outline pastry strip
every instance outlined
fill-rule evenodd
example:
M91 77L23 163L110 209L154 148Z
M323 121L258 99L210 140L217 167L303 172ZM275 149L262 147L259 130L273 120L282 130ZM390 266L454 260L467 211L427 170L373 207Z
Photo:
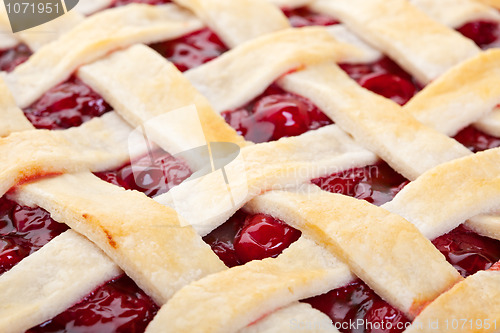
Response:
M174 0L177 4L187 7L220 37L225 44L231 48L246 41L250 40L259 36L290 27L287 19L279 8L271 4L266 0L240 0L236 1L218 0Z
M347 1L341 0L317 0L311 5L311 9L329 14L339 19L360 36L375 47L387 54L422 83L427 83L442 74L453 66L479 53L479 48L470 40L464 37L457 32L433 20L412 5L406 0L374 0L370 1L360 0ZM422 45L426 45L425 49Z
M284 89L308 98L343 129L354 136L356 140L390 164L394 169L409 179L413 180L430 168L453 159L469 155L470 151L454 140L428 127L423 125L410 115L402 111L399 105L383 97L377 95L361 87L336 65L327 63L310 67L301 71L287 75L278 82ZM421 156L424 151L426 156Z
M500 9L500 0L475 0L477 1L486 4L495 8Z
M16 106L14 99L10 91L3 80L0 77L0 110L3 110L0 113L0 137L6 136L13 132L34 129L33 125L32 125L24 115L21 109Z
M208 245L189 227L180 227L178 214L171 209L158 204L141 193L134 191L128 191L103 181L90 173L68 174L20 186L15 193L15 201L27 205L35 205L46 209L56 221L64 222L76 231L84 235L97 245L116 263L149 295L159 304L163 304L179 289L186 284L208 274L218 272L225 267Z
M241 45L206 64L188 71L185 75L199 92L206 96L213 107L219 112L239 107L243 105L264 91L268 86L282 75L299 68L327 61L344 61L348 59L362 59L362 53L358 48L347 44L337 42L324 28L308 27L309 28L290 29L263 36Z
M205 142L232 142L244 147L248 143L229 126L220 115L215 113L208 102L173 65L147 46L141 45L135 45L123 51L116 52L109 56L92 64L84 66L78 71L79 77L101 95L125 119L134 126L140 126L150 120L154 122L158 121L158 117L177 109L192 104L196 106L198 117L198 123L201 125ZM172 132L164 131L152 139L165 150L173 154L197 146L199 140L191 127L191 122L186 128L179 123L170 124L166 123L161 126L172 126ZM182 114L174 114L178 120L182 122ZM178 132L180 127L180 132L175 135L171 134Z
M5 333L23 332L62 312L74 304L75 300L80 300L98 287L121 273L120 268L92 243L75 232L70 230L58 236L36 252L24 259L10 270L0 276L0 326L0 330Z
M109 113L100 118L96 118L86 123L81 126L62 131L32 130L15 133L0 139L0 195L5 194L12 186L37 177L62 173L88 170L95 171L103 171L118 167L125 163L129 159L127 141L130 134L130 127L114 113ZM110 131L111 126L114 130Z
M22 108L27 107L51 87L69 77L74 70L83 64L91 62L112 51L138 42L150 43L178 37L202 27L201 23L196 18L172 5L154 7L146 5L133 4L128 6L105 11L89 18L54 42L41 48L26 62L17 67L13 72L3 75L18 104Z
M426 237L433 239L452 230L467 219L479 214L491 212L500 209L500 148L495 148L437 166L422 175L416 180L407 185L391 202L386 203L383 207L388 210L405 218L416 226ZM500 235L500 224L496 223L496 236ZM443 209L443 202L446 202L447 209Z
M498 332L498 324L500 320L500 290L498 287L500 284L500 271L489 270L487 271L480 271L457 284L450 290L439 297L422 311L405 333L424 332L430 333L438 331L444 333L451 332L455 333L460 332L464 333L473 332Z
M253 199L246 207L252 212L263 212L284 221L298 229L337 256L349 266L352 271L364 281L380 296L394 306L403 311L410 317L415 316L424 306L461 279L457 271L447 262L442 254L420 233L416 227L401 217L364 201L341 195L322 191L317 186L307 185L300 191L271 191ZM302 207L298 211L295 207Z
M376 156L360 147L347 135L335 126L331 125L296 137L284 138L274 142L264 143L243 148L241 152L241 160L237 159L225 167L226 173L230 177L227 185L220 171L212 173L200 178L188 180L166 193L155 198L158 202L173 208L201 234L205 235L223 223L237 210L254 197L271 189L281 189L306 183L311 179L328 175L355 167L359 167L375 163ZM226 189L229 184L230 190Z
M500 21L500 14L494 9L474 0L442 0L438 1L428 0L410 0L410 2L431 17L432 19L452 28L457 28L466 23L479 20L496 21Z
M198 331L203 327L203 332L235 332L277 308L287 305L294 301L322 293L345 284L352 278L347 267L320 247L316 246L312 241L302 238L287 249L277 258L271 258L250 262L242 266L238 266L216 274L210 275L183 288L164 306L160 310L157 315L147 328L146 332L191 332ZM207 306L218 311L206 311ZM289 326L288 331L294 330Z
M500 68L500 50L494 49L481 53L477 56L451 69L427 86L410 100L403 108L421 122L447 135L451 136L493 110L496 105L500 103Z

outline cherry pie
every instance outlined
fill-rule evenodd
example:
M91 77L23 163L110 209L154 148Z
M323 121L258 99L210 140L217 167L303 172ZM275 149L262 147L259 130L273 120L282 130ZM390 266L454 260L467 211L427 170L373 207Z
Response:
M4 6L0 6L0 70L0 194L0 332L490 332L500 332L500 164L500 70L500 1L490 0L131 0L81 0L75 9L53 21L12 35Z

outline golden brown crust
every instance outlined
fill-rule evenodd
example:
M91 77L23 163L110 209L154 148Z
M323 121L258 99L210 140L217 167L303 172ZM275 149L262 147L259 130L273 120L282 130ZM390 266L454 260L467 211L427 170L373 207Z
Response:
M93 61L112 51L138 42L149 43L157 41L172 39L200 28L201 24L196 18L172 5L168 5L156 7L145 5L134 4L129 6L108 10L90 17L49 45L42 47L26 62L17 67L13 72L3 75L18 104L22 108L27 107L51 87L69 77L79 66Z
M94 171L102 171L118 167L129 159L127 141L131 128L121 120L116 114L110 113L101 118L96 118L78 127L61 131L31 130L14 133L4 138L0 138L0 195L4 194L14 185L43 176L87 170Z
M70 230L58 236L39 250L23 260L7 272L0 276L0 330L5 333L23 332L55 316L74 304L78 300L86 296L98 286L119 275L122 270L97 247L86 239L75 232Z
M381 297L411 317L416 315L421 308L461 279L457 271L447 262L442 254L410 223L397 215L363 201L337 194L322 191L311 185L296 191L274 191L268 192L252 200L246 207L253 212L262 212L282 220L299 229L306 235L325 247L348 265L352 271L370 286Z
M374 0L370 1L362 0L347 1L341 0L318 0L310 6L318 11L327 13L338 18L350 28L372 45L385 53L398 63L422 83L427 83L442 74L453 66L479 53L479 49L474 43L453 30L433 20L415 7L406 0Z
M235 332L267 314L294 301L322 293L326 291L348 283L352 278L346 266L309 240L300 239L278 257L252 261L242 266L234 267L219 273L210 275L183 288L163 307L148 327L147 332L192 332L196 331L211 332ZM206 308L217 309L217 311L207 311Z
M354 46L336 41L325 28L317 27L309 27L297 29L288 29L263 36L240 45L207 64L186 72L186 76L190 81L210 102L215 109L220 112L240 107L264 91L267 87L281 76L294 70L303 68L310 65L332 61L342 62L348 60L362 59L363 55L362 51Z
M128 191L105 182L90 173L82 173L73 175L65 175L20 186L15 193L17 201L27 205L36 205L47 210L55 220L66 223L74 230L84 235L95 243L116 263L149 295L159 304L164 304L179 288L208 274L220 271L225 267L208 245L189 227L181 227L177 213L171 209L158 204L141 193L134 191Z
M409 328L405 332L409 333L418 332L427 332L429 333L438 331L444 333L453 332L455 333L460 332L464 333L473 332L498 332L498 327L500 320L500 290L498 287L500 284L500 271L481 271L467 278L463 281L457 284L450 290L439 297L432 303L424 309Z
M402 111L400 106L389 100L373 93L361 87L336 65L325 63L288 75L280 80L279 84L287 90L308 98L344 130L354 136L357 141L367 148L375 153L388 163L397 171L410 180L417 178L422 173L435 166L453 159L469 155L470 151L456 141L422 124L410 115Z
M500 148L495 148L440 165L423 174L416 180L407 185L392 201L384 205L385 208L394 213L402 216L417 226L420 231L427 237L432 239L450 231L469 218L479 214L495 211L500 208ZM495 228L497 233L500 227L498 223ZM443 202L446 202L446 209L443 209Z
M187 7L192 11L223 40L226 45L232 48L239 44L262 35L290 27L287 19L281 11L275 6L271 4L266 0L241 0L237 1L215 0L175 0L179 5Z

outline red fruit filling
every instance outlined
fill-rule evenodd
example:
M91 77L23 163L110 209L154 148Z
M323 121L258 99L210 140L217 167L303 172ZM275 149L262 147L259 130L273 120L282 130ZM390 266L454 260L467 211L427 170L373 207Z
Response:
M144 332L146 327L156 314L159 308L126 274L111 281L100 287L89 295L83 300L52 319L45 322L27 331L29 333L33 333L70 332L74 333L99 332L121 332L125 333L134 332Z
M154 5L160 5L164 4L169 3L172 1L170 0L114 0L110 7L117 7L124 6L129 4L136 3Z
M72 127L78 126L94 117L98 117L112 110L110 106L105 102L103 98L77 78L73 76L66 81L54 87L44 94L40 99L24 110L25 115L36 128L43 129L66 129Z
M108 182L122 187L126 189L133 189L144 193L150 197L153 197L165 193L173 187L179 184L191 175L190 169L184 162L161 150L155 150L149 154L141 157L122 167L116 170L96 173L97 176Z
M391 200L409 181L395 171L388 165L384 162L380 162L376 164L360 168L350 169L324 177L312 180L312 183L329 192L342 194L364 200L379 206Z
M229 124L248 140L258 143L277 140L283 137L297 136L311 130L319 128L332 123L330 119L325 115L313 104L305 98L285 91L274 84L269 87L260 95L244 106L235 110L222 112L222 115L228 124Z
M438 250L443 253L448 261L459 271L461 275L465 277L475 273L481 270L487 270L500 259L500 241L479 235L473 232L462 225L446 234L439 237L432 241Z
M40 208L33 208L22 206L4 197L0 199L0 274L10 270L13 266L32 253L36 251L55 237L68 229L66 225L57 222L51 219L48 212Z
M500 138L488 135L476 129L472 126L468 126L455 135L454 139L461 143L469 149L474 152L476 152L498 147L500 146Z
M372 290L364 283L358 279L344 287L333 290L325 294L304 300L304 302L308 303L329 316L339 331L346 333L358 333L362 332L379 333L392 333L403 332L405 328L411 323L402 312L394 308L384 301Z
M340 22L333 18L324 14L322 14L310 11L307 7L300 7L302 8L288 9L283 9L284 14L288 17L290 23L293 27L316 26L328 26L337 24Z
M278 256L283 250L287 248L300 237L301 232L289 226L285 223L270 216L263 214L249 215L239 210L228 222L223 225L204 237L204 241L211 245L212 249L227 266L231 267L245 263L254 260L260 260L265 258Z
M227 50L227 48L221 40L209 29L206 28L173 40L152 44L150 46L163 56L173 63L179 70L183 72L187 70L203 64L219 56Z
M0 51L0 70L10 72L16 68L19 65L24 62L30 57L32 53L28 46L24 44L19 44L12 48L6 49Z
M387 57L384 57L376 62L365 64L340 64L340 66L350 77L358 82L363 87L387 98L391 99L398 104L403 105L411 99L421 88L419 84L407 73L393 61Z
M498 47L498 39L500 35L500 31L499 26L497 22L489 21L484 21L475 21L467 23L456 30L466 37L473 40L479 47L483 49L487 49L493 47Z

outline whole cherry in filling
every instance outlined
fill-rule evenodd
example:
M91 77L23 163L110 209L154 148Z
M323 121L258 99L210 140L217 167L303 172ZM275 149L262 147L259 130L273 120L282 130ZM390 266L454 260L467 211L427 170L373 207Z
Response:
M7 271L23 259L39 249L55 237L69 228L64 224L58 223L50 218L50 214L46 211L40 208L33 208L22 206L4 197L0 199L0 274Z
M274 84L269 87L260 95L239 109L223 112L222 114L227 123L229 124L248 140L257 143L278 140L278 138L296 136L332 123L331 120L306 98L290 93L286 92Z
M153 197L165 193L174 186L179 184L191 175L191 171L185 163L160 149L157 149L141 157L134 160L118 169L109 171L96 173L97 176L108 182L122 187L126 189L133 189L144 193L150 197Z
M8 49L0 50L0 70L10 72L16 68L19 65L24 62L30 57L32 53L28 46L24 44L18 44L18 45Z
M328 26L337 24L340 22L327 15L319 13L313 12L306 7L301 7L292 9L284 8L283 12L289 19L290 23L293 27L316 26Z
M29 333L41 333L70 332L74 333L97 332L121 332L125 333L134 332L143 332L148 324L153 319L159 308L132 280L124 275L113 280L98 288L83 300L52 319L45 322L27 331Z
M91 119L102 115L107 112L111 111L111 107L105 102L103 98L77 78L73 76L66 81L54 87L45 93L40 99L24 110L25 115L36 128L53 130L58 129L66 129L71 127L78 126Z
M150 46L163 56L173 63L179 70L183 72L187 70L203 64L217 57L226 51L227 51L227 48L214 32L207 28L203 29L173 40L152 44Z
M500 37L500 31L498 23L493 21L479 20L481 21L475 21L469 22L456 29L459 32L466 37L472 39L477 45L483 49L486 49L492 47L497 47L498 38Z

